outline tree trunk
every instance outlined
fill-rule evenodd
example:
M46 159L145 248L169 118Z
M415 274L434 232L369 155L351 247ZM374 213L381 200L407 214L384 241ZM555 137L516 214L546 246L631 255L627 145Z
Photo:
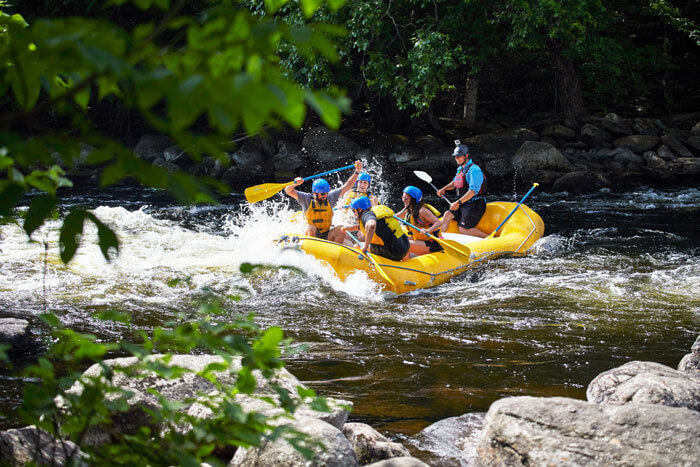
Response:
M673 90L673 73L671 69L671 60L670 55L671 41L668 35L666 26L664 29L664 44L663 51L664 49L665 62L662 86L663 86L663 91L664 105L665 109L668 113L672 113L674 107Z
M566 118L575 118L586 114L580 80L575 64L571 59L563 55L563 46L557 41L551 39L548 43L548 47L555 64L556 75L558 104L562 114Z
M476 122L477 101L479 81L477 77L469 75L466 81L465 97L463 111L463 119L465 123L470 124Z

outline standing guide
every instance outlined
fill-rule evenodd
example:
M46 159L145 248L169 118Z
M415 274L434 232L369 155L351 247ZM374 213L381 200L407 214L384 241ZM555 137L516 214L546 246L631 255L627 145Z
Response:
M362 170L362 162L358 160L354 162L355 171L341 188L330 190L330 184L324 179L316 179L312 185L312 193L297 191L296 187L303 183L304 179L300 177L295 178L294 184L284 188L285 193L296 200L301 205L307 224L304 234L343 244L345 237L345 232L338 226L332 226L333 208L340 198L351 190Z
M486 204L484 196L486 189L486 181L482 169L470 160L468 147L455 140L455 147L453 154L458 165L455 177L451 182L437 191L437 196L444 196L445 191L456 189L459 197L450 207L443 217L442 223L422 230L423 233L431 233L438 229L445 230L453 218L458 222L459 233L484 238L488 235L475 227L482 217L486 209ZM466 193L461 194L461 190L466 188Z

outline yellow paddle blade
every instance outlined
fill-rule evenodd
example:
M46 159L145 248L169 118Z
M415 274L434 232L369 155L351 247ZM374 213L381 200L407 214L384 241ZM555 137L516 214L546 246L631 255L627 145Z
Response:
M468 248L456 241L452 240L442 239L435 237L435 241L436 240L444 247L445 247L447 251L455 252L463 256L468 260L470 257L471 252Z
M366 256L371 260L375 267L375 268L379 273L384 280L388 282L391 286L395 288L396 286L394 282L391 279L385 272L377 262L374 258L373 255L367 254Z
M280 184L278 183L266 183L246 188L244 194L248 202L253 203L258 202L273 196L287 186L291 185L295 182L289 182Z

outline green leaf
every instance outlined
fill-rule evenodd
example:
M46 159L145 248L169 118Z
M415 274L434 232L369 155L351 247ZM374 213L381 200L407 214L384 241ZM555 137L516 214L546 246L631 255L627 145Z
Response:
M0 180L0 216L11 216L15 207L22 197L24 190L22 186L16 183L8 182Z
M100 312L95 315L97 319L105 321L109 321L118 322L125 324L130 324L132 318L128 314L114 310L109 310L102 312Z
M299 0L300 5L305 17L310 18L318 9L323 2L323 0Z
M48 313L46 313L39 316L40 320L50 327L56 328L60 328L62 325L59 319L54 314Z
M48 194L36 196L31 202L28 210L25 216L23 227L28 236L31 238L32 233L43 224L45 220L52 212L55 206L55 197Z

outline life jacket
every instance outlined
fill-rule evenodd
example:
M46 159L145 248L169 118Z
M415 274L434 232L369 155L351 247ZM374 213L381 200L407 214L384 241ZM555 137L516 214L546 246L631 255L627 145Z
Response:
M415 240L432 240L429 236L421 233L420 231L413 228L409 226L406 226L409 235ZM418 227L426 228L431 225L422 222L420 218L414 218L411 210L407 215L406 221ZM438 218L442 215L435 207L425 202L421 207L425 207L429 210ZM436 237L440 237L440 230L438 229L431 234Z
M358 198L356 197L366 196L371 199L372 195L373 196L372 192L368 191L365 193L361 193L357 191L353 188L351 191L349 191L345 198L344 203L345 206L349 205L353 199Z
M474 163L471 161L463 167L457 174L454 179L454 186L458 191L468 186L466 180L466 175L470 167ZM478 193L476 193L472 199L475 199L484 195L486 191L486 176L482 169L483 181L481 187Z
M387 227L397 239L405 235L405 233L400 224L399 221L394 218L394 211L384 205L379 205L371 208L371 210L377 218L377 222L383 221ZM371 241L372 244L383 245L385 244L384 240L377 235L380 231L379 224ZM364 224L360 221L359 226L363 234L365 234Z
M326 201L320 204L316 199L312 199L308 208L305 212L305 217L309 225L314 225L319 233L324 233L330 230L332 224L333 212L331 205Z

